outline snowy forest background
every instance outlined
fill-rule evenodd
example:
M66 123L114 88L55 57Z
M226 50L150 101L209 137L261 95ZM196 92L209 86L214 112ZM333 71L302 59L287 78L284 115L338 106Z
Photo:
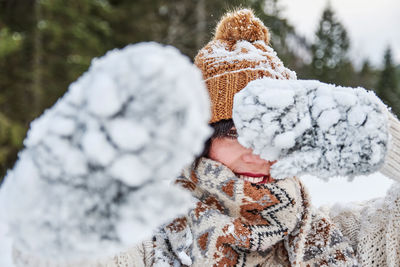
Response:
M179 0L175 1L157 0L73 0L69 1L57 0L0 0L0 183L7 170L13 166L30 122L63 95L69 84L87 70L93 57L102 56L106 51L116 47L121 48L128 44L151 40L175 46L191 58L211 37L212 31L218 19L225 11L240 6L251 7L271 30L271 44L287 67L297 72L298 78L311 79L348 86L361 86L375 91L400 116L400 66L394 65L390 46L385 52L380 69L375 67L365 58L361 68L357 68L348 55L351 42L344 27L335 15L335 11L328 5L323 12L317 27L315 42L311 43L297 33L294 28L283 15L278 0L218 0Z
M335 11L328 5L321 15L319 23L316 27L315 40L312 44L301 36L282 14L279 0L178 0L174 1L160 0L0 0L0 185L7 170L12 167L22 146L30 122L54 104L66 91L70 83L74 81L87 70L93 58L102 56L110 49L124 47L129 44L144 41L154 41L175 46L185 54L192 58L203 45L210 39L216 22L225 11L239 6L251 7L270 29L271 35L271 45L288 68L295 70L299 79L313 79L345 86L361 86L373 90L400 116L400 66L394 64L390 46L385 52L379 67L373 66L367 57L359 68L352 62L348 54L351 43L345 28L335 15ZM326 203L361 200L382 196L391 181L379 174L375 174L368 177L360 177L349 183L344 179L333 180L329 182L329 194L320 188L328 186L321 180L308 177L303 177L317 206ZM12 266L10 258L11 242L8 238L6 227L0 221L0 266Z

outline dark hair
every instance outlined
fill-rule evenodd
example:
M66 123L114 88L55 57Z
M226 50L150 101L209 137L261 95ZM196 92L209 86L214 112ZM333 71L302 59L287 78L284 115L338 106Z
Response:
M233 120L231 119L227 119L225 120L221 120L217 122L213 123L210 124L214 131L212 135L205 143L203 151L194 161L195 167L197 167L198 163L199 163L201 158L204 157L208 157L211 145L213 139L219 138L227 136L229 132L234 126Z

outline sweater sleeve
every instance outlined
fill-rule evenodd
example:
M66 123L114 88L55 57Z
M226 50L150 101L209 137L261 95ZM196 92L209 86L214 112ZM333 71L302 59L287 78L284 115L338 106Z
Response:
M154 258L153 247L153 241L144 241L144 242L112 257L107 257L95 260L86 260L69 262L65 261L59 261L55 259L42 258L36 255L25 252L14 247L13 248L12 256L15 267L55 267L124 267L128 266L141 267L147 267L151 266Z
M12 254L13 266L18 267L28 267L26 266L33 267L121 267L115 264L118 263L111 257L99 258L95 260L86 260L70 261L62 260L55 258L47 258L39 256L40 255L30 253L17 248L14 246L12 250Z
M398 119L389 111L388 120L389 131L391 138L389 144L389 148L385 160L385 162L380 171L381 173L390 178L399 182L400 182L400 123Z
M152 241L144 241L144 242L125 251L119 254L114 257L115 265L117 267L133 266L138 267L145 267L152 266L152 262L154 258L154 247Z
M340 229L343 235L347 237L355 252L361 266L400 266L400 183L394 183L387 193L385 197L356 204L336 205L328 210L329 216Z

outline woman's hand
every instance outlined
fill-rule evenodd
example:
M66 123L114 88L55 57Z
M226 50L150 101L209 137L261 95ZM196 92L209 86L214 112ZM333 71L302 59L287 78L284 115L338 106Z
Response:
M277 80L266 78L250 82L246 88L235 95L233 115L234 122L239 134L239 141L242 145L252 148L256 154L267 160L278 160L271 168L272 177L280 179L306 173L325 178L336 176L353 176L372 173L380 168L384 161L389 138L387 127L387 110L385 106L375 94L362 88L341 87L314 81L288 80Z
M13 170L9 171L1 191L1 203L17 249L36 255L59 260L91 257L98 254L104 256L136 243L149 236L155 228L166 220L186 211L191 202L191 197L177 188L170 186L167 182L177 176L183 167L193 161L195 155L200 153L210 132L207 125L209 118L209 103L200 72L173 47L164 47L154 42L129 46L123 49L109 52L103 57L94 60L88 72L71 85L68 91L55 105L34 121L24 142L25 148L19 155L19 159Z

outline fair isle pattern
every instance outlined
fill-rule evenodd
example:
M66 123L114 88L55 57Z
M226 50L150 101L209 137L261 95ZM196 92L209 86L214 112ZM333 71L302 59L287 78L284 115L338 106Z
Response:
M192 182L197 181L196 188L203 189L192 192L200 201L196 209L190 213L190 218L195 229L205 229L211 220L214 225L226 221L212 234L207 236L213 240L214 233L218 232L218 237L213 245L217 247L217 251L212 257L225 260L223 255L218 251L234 255L234 246L246 251L264 251L289 234L295 227L297 223L297 217L292 215L299 214L302 210L300 193L296 180L290 179L271 184L258 185L238 179L230 170L223 165L208 159L204 159L195 171L189 176Z
M316 212L306 215L310 217L309 221L303 214L302 225L285 240L285 246L288 250L289 259L292 266L319 267L355 267L359 266L353 249L338 228L329 220Z
M203 159L195 171L186 170L177 182L193 192L194 196L200 200L186 218L179 218L159 231L156 237L156 243L158 247L168 248L174 252L155 253L160 257L156 261L172 264L176 264L175 259L189 254L194 264L213 266L253 266L257 264L261 264L265 261L265 257L272 253L271 246L281 241L296 227L298 218L294 215L301 213L302 208L299 188L295 179L287 179L274 184L258 185L238 179L230 170L221 164L208 159ZM175 246L171 240L171 236L181 236L183 232L187 232L186 225L190 227L193 238L191 243L184 239L180 239L179 246ZM193 246L181 246L188 243Z
M303 266L357 266L352 249L343 238L339 230L325 218L312 212L308 200L308 195L299 180L295 178L281 180L275 183L260 185L250 183L237 178L227 167L217 162L203 158L195 170L187 169L176 181L191 192L199 201L196 206L187 216L179 218L161 228L154 238L155 244L155 266L162 263L172 266Z

